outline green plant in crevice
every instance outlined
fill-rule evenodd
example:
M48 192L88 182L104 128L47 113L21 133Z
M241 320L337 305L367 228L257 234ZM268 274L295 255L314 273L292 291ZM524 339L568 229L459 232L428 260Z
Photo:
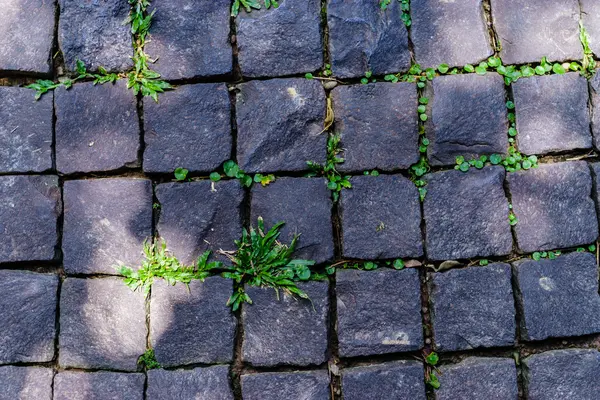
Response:
M157 362L154 351L153 349L147 349L144 354L139 357L138 360L138 365L145 370L149 370L161 368L161 365Z
M401 18L404 23L407 27L411 26L410 5L410 0L397 0L400 4L401 9L402 13ZM393 0L380 0L379 5L382 10L386 10L389 6Z
M538 261L543 258L554 259L560 255L561 255L561 251L544 251L540 252L534 252L531 257L533 260Z
M580 30L580 40L583 46L584 54L582 62L582 71L581 73L589 78L595 74L596 61L594 59L592 50L591 50L589 41L590 39L588 34L584 26L582 21L580 20L579 24Z
M419 129L419 158L418 162L410 166L409 172L411 180L418 189L420 200L423 202L427 192L425 180L421 179L430 169L430 168L427 158L427 151L430 141L425 135L425 128L424 123L428 120L427 111L427 106L429 103L429 98L422 96L418 100L418 104L417 108ZM418 86L419 93L421 93L423 88Z
M594 253L592 252L596 252L597 248L598 247L594 244L592 244L588 246L587 249L582 247L577 248L576 252L584 252L588 251Z
M337 169L337 165L343 163L345 159L338 156L342 151L340 147L341 138L340 134L329 134L327 145L327 155L325 165L312 161L307 161L307 165L313 171L306 176L322 176L326 178L328 182L327 185L328 189L332 191L332 198L334 202L338 201L341 190L345 188L351 188L350 176L342 175Z
M231 9L231 16L237 16L241 7L249 14L252 10L252 9L259 10L261 9L261 4L256 0L234 0ZM278 1L274 0L264 0L264 6L267 10L272 7L276 8L280 7Z
M439 362L439 358L438 354L434 352L430 352L430 353L424 356L425 368L426 383L434 389L439 389L441 385L437 376L434 370L436 370L436 366Z
M513 210L513 208L512 204L509 203L508 207L509 209L509 213L508 217L509 223L511 226L514 226L518 224L518 219Z
M182 182L182 181L186 181L189 171L188 170L184 168L179 167L175 169L174 174L176 180Z

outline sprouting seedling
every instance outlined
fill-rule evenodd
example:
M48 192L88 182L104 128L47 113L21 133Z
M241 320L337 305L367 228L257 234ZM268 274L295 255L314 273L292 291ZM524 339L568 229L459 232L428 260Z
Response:
M311 161L307 161L308 166L313 171L307 175L310 176L323 176L328 180L327 188L332 191L332 197L334 202L338 201L341 190L345 188L351 188L350 177L342 175L337 169L337 165L344 162L344 158L338 156L342 150L340 147L341 137L339 134L330 134L328 138L327 147L327 157L325 165L322 165L316 162Z
M189 172L188 170L184 168L179 167L175 169L174 174L176 180L181 182L186 180Z

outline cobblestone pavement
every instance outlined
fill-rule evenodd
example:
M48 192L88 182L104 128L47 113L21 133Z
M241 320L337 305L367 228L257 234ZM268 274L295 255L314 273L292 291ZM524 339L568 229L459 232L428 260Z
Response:
M97 86L88 79L49 92L34 102L34 91L23 87L39 78L58 80L72 75L81 59L90 71L124 72L132 67L131 31L122 22L131 10L126 0L0 0L0 387L0 400L154 399L251 400L290 399L597 400L600 371L600 306L597 244L600 197L600 73L588 80L578 72L550 73L539 62L580 63L587 55L580 36L580 21L588 32L591 51L600 56L600 3L595 0L529 0L391 1L384 12L374 0L280 0L279 7L230 15L231 1L157 0L146 51L158 60L151 66L176 88L159 96L159 103L128 91L125 80ZM255 303L234 312L226 305L234 283L217 275L185 285L156 281L148 297L125 286L114 265L141 265L143 240L159 234L182 263L193 263L204 250L233 250L234 242L260 215L268 225L285 220L282 240L301 232L296 255L316 262L315 271L350 260L361 268L342 268L320 280L300 283L310 302L256 286L246 290ZM309 176L307 161L326 162L330 133L340 133L345 162L338 165L353 185L335 197L322 176ZM500 57L505 65L542 67L542 71L507 85L499 70L472 71L490 57ZM223 163L232 158L248 174L273 174L276 181L248 188L222 174ZM523 161L516 172L497 162L468 163L479 155L510 157L509 145L536 159ZM426 68L442 66L428 80L394 82L417 63ZM137 359L151 348L161 368L143 367ZM175 168L189 169L187 182L174 181ZM425 161L427 173L415 179L414 166ZM436 366L423 359L434 350L440 357ZM215 170L224 177L216 183L208 178Z

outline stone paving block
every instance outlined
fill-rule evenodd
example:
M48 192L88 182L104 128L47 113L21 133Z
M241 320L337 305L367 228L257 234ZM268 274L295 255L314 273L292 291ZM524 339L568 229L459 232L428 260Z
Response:
M229 381L229 370L228 366L214 366L206 368L196 368L192 370L165 370L161 369L148 371L148 379L147 400L196 400L200 399L215 400L234 400Z
M451 66L462 66L466 64L475 64L487 58L493 54L489 41L489 36L484 18L482 0L443 1L433 0L414 0L410 2L412 22L411 26L412 38L417 63L424 67L436 67L440 64L445 63Z
M129 371L136 371L138 358L146 351L146 322L144 294L140 291L134 292L124 284L123 278L111 278L90 279L68 278L63 282L60 301L59 365L63 368L107 369Z
M433 81L433 100L430 107L431 115L427 137L431 140L428 149L428 157L432 165L454 165L457 156L463 156L467 159L477 158L481 155L500 154L506 154L508 146L507 136L508 124L505 100L505 89L503 79L499 74L490 73L484 76L473 74L440 76Z
M457 364L441 366L438 376L441 384L440 388L434 392L436 400L479 400L483 399L496 400L517 400L518 396L517 372L514 359L479 357L470 357Z
M0 392L0 400L52 400L52 385L54 372L51 368L29 367L4 366L0 368L0 382L2 382L2 392Z
M300 78L259 81L252 81L239 85L240 90L237 96L237 155L241 170L249 172L301 171L307 169L307 161L325 162L327 134L323 132L325 116L326 100L324 89L318 81Z
M370 71L375 75L382 75L407 70L410 66L410 54L408 44L408 31L402 19L402 11L399 2L391 2L386 10L382 10L378 7L373 7L372 1L364 0L330 0L327 5L327 18L329 33L329 49L333 74L339 78L363 77L366 71Z
M410 83L375 83L366 85L339 86L332 91L334 106L336 132L341 133L345 162L339 165L339 170L350 171L358 171L376 169L386 170L405 169L419 160L418 145L418 126L416 109L418 105L415 85Z
M55 323L56 317L58 278L56 275L40 274L27 271L7 270L0 270L0 307L3 311L0 321L0 363L35 362L48 362L52 360L54 355L54 344L56 333Z
M498 263L483 267L474 267L433 274L431 281L431 298L435 344L436 348L441 351L448 351L469 350L482 347L497 347L510 346L514 345L516 329L514 300L511 282L511 267L507 264Z
M164 367L168 367L201 363L207 364L229 362L233 359L236 321L227 302L233 291L232 281L215 276L207 278L204 282L193 281L187 286L180 283L174 287L163 280L157 282L153 285L150 306L150 330L151 346L154 350L158 362Z
M600 55L600 3L595 0L580 0L580 3L582 11L582 18L583 24L589 37L589 42L591 50L596 56Z
M588 87L586 78L575 72L562 75L537 76L519 80L512 85L516 110L516 127L519 133L517 137L519 150L527 154L539 154L591 148L592 144L588 106Z
M143 167L146 172L172 173L177 167L185 168L191 171L213 171L230 158L232 147L230 101L226 84L196 84L182 86L173 91L169 91L161 95L159 104L147 96L144 100L144 113L145 147Z
M598 398L597 378L600 374L600 353L596 350L574 349L556 350L534 355L524 359L526 392L529 400L562 400L566 399L589 400L594 400Z
M0 8L3 14L0 18L0 26L2 26L2 35L0 35L0 71L13 71L23 73L30 73L49 74L52 68L51 61L55 22L56 0L0 0Z
M600 148L600 75L596 69L596 72L589 82L590 91L591 99L591 123L593 138L594 146L596 150Z
M145 376L141 373L122 373L101 371L97 372L61 371L55 376L54 383L54 400L119 400L123 399L132 400L142 400L144 393L144 386Z
M598 223L594 203L591 197L592 191L592 181L588 165L582 161L558 163L541 165L536 169L509 174L507 180L512 199L513 210L518 219L518 223L514 227L519 248L523 252L528 253L540 250L551 250L583 245L596 241L598 234Z
M229 37L230 33L230 12L231 2L227 0L218 0L209 2L192 0L155 0L152 5L157 11L152 20L152 25L150 31L151 40L146 43L145 51L152 58L159 58L150 67L162 75L163 79L171 80L231 74L233 68L232 51Z
M334 254L334 246L331 217L332 209L331 193L327 187L325 181L320 178L279 178L265 187L255 184L252 189L251 204L251 223L255 227L259 216L263 218L267 229L279 222L286 222L281 231L280 240L285 243L290 243L293 238L294 234L300 234L294 257L322 263L333 258Z
M62 243L64 269L66 273L77 274L96 273L117 274L116 267L124 265L136 269L144 258L142 250L144 240L152 235L152 181L144 179L113 178L108 179L72 180L64 183L64 219Z
M512 237L508 217L509 213L508 204L503 187L505 172L502 167L487 167L482 170L471 170L466 173L455 170L433 173L426 177L428 191L423 204L426 227L426 244L428 257L433 260L444 260L507 255L512 251Z
M133 54L131 26L122 22L129 16L130 7L129 3L121 0L109 0L89 2L83 2L79 0L59 0L60 12L58 31L58 39L67 69L75 72L77 59L83 61L89 70L97 71L100 66L109 71L125 71L133 66L132 58Z
M578 0L529 0L525 2L518 0L492 0L491 4L494 26L501 48L500 55L505 65L510 64L521 64L531 62L539 62L544 55L551 61L580 60L583 55L582 48L579 38L579 24L580 12Z
M140 130L135 98L123 79L114 84L94 85L90 82L77 84L68 90L61 88L55 91L56 133L56 168L63 173L108 171L126 167L138 167L138 152L140 145Z
M553 260L545 259L537 261L526 259L520 260L514 264L516 279L518 286L518 301L521 312L521 337L525 340L541 340L551 337L560 337L579 336L600 332L600 297L598 293L598 268L593 254L576 252L567 255L563 255Z
M251 287L246 288L247 293L253 301L252 305L244 304L242 308L242 320L244 324L244 339L242 347L242 356L244 360L255 366L296 365L302 366L306 365L321 364L326 362L329 302L327 282L313 282L300 283L299 288L309 296L310 301L293 297L282 292L278 294L272 289Z
M241 10L236 19L236 34L238 49L238 57L242 75L248 77L282 76L315 71L323 66L323 43L321 27L321 2L317 0L286 0L279 3L279 8L252 10L251 14Z
M336 280L337 306L337 321L340 357L350 357L418 350L423 344L419 274L415 268L398 271L388 269L381 269L374 271L338 270ZM377 288L375 293L372 288Z
M0 172L41 172L52 168L52 135L53 97L51 93L44 96L37 101L33 103L32 91L28 89L15 87L0 87Z
M244 400L279 400L281 399L324 400L330 399L330 380L327 371L323 370L315 371L288 372L256 373L241 376L242 393Z
M166 242L168 247L183 264L193 264L205 250L211 250L216 258L225 259L214 254L220 249L227 250L235 250L234 240L240 239L242 232L242 222L241 215L244 197L244 191L239 182L234 180L215 182L213 191L211 181L206 181L186 183L171 183L161 184L156 187L156 196L161 205L161 212L157 227L157 231Z
M352 178L352 189L342 193L340 204L343 252L345 257L349 258L372 259L383 258L418 257L423 254L421 231L420 227L421 215L418 192L414 185L407 179L399 175L383 175L378 177L360 176Z
M349 368L342 371L342 390L345 400L362 400L366 398L373 400L384 400L388 399L407 400L426 400L425 387L423 378L424 374L421 363L414 361L396 361L377 365Z
M57 220L61 210L60 193L57 176L47 175L43 176L0 176L0 233L4 239L0 243L0 262L32 261L51 260L55 257L55 250L58 243Z

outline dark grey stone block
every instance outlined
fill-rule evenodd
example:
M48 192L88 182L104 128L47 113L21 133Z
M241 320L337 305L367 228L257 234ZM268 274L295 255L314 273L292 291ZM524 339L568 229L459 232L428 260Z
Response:
M339 353L341 357L350 357L411 351L421 348L423 344L419 275L416 269L397 271L389 269L381 269L376 271L338 270L336 281Z
M63 282L60 301L59 365L64 368L106 369L128 371L136 371L138 358L146 351L146 332L145 297L141 291L134 292L125 285L122 278L111 278L89 279L68 278Z
M436 400L479 400L483 399L496 400L518 400L517 370L514 359L474 357L470 357L455 365L445 365L440 367L439 380L442 386L434 392Z
M214 171L225 161L230 158L232 145L230 103L227 87L223 84L196 84L182 86L173 91L169 91L161 95L159 104L148 97L144 98L144 109L145 147L143 167L146 172L170 173L179 167L194 171Z
M244 197L244 191L239 182L232 180L213 183L207 181L184 183L171 183L161 184L156 187L156 196L161 205L161 212L157 227L159 234L167 242L168 247L183 264L193 264L204 251L211 250L214 256L218 249L235 250L234 240L238 240L242 233L242 222L241 215Z
M171 370L167 371L162 369L148 371L148 379L147 400L195 400L199 399L222 400L233 400L234 398L230 387L228 366L214 366L206 368L196 368L192 370Z
M600 149L600 75L596 69L596 72L589 82L591 99L591 123L593 138L594 146L596 149Z
M66 273L76 274L97 273L116 274L118 266L126 266L137 269L144 258L142 250L144 240L152 235L152 181L144 179L135 179L116 178L110 179L75 180L64 182L64 219L62 244L64 269Z
M56 133L56 168L63 173L105 171L138 166L138 152L140 144L140 131L135 97L131 91L126 88L126 82L122 80L114 84L94 85L90 82L77 84L68 90L61 88L55 91Z
M54 400L119 400L123 399L132 400L142 400L144 393L144 386L145 378L144 374L138 373L123 373L99 371L100 372L89 372L61 371L55 376L54 383Z
M405 169L419 160L418 145L419 138L416 108L418 104L415 85L408 83L376 83L367 85L339 86L332 91L335 113L336 132L341 132L344 162L337 169L347 171L358 171L374 169L390 170Z
M582 161L575 161L551 164L545 164L528 171L522 171L510 174L507 179L513 206L513 210L518 219L518 223L514 227L519 248L523 252L528 253L540 250L558 249L587 244L596 241L598 234L598 223L594 203L591 197L592 191L592 181L588 165Z
M152 5L157 10L152 20L152 25L150 30L151 40L145 45L145 51L152 59L159 59L149 67L161 74L162 78L170 80L231 74L233 66L233 57L229 38L230 30L230 14L231 2L227 0L205 1L173 0L153 0Z
M423 253L421 231L420 227L421 215L418 192L414 184L407 179L399 175L383 175L378 177L364 176L355 177L351 180L353 188L342 193L340 204L340 210L342 230L343 253L345 257L365 259L409 257L420 257Z
M423 368L421 363L414 361L396 361L377 365L350 368L342 371L342 390L345 400L362 400L366 398L373 400L397 399L398 400L426 400Z
M0 400L52 400L52 385L54 373L51 368L29 367L4 366L0 368L0 380L3 388L0 394Z
M58 31L58 38L67 70L76 71L76 61L81 59L91 71L103 67L109 71L124 71L133 66L132 58L133 54L131 26L122 22L129 16L130 6L128 2L120 0L109 0L89 2L84 2L77 0L59 0L60 12Z
M590 48L596 56L600 55L600 3L594 0L580 0L580 3L582 11L581 17L582 17L583 24L589 36Z
M41 172L52 168L52 156L51 152L52 140L53 94L47 94L34 103L33 98L33 92L29 89L14 87L0 87L0 172Z
M366 0L330 0L327 5L327 18L329 33L329 49L331 56L332 70L335 76L340 78L363 77L366 71L370 71L375 75L382 75L407 70L410 66L410 54L408 46L408 31L401 18L402 12L399 2L392 1L386 10L382 10L378 7L373 7L373 2Z
M484 76L473 74L441 76L433 80L433 100L431 104L431 117L427 137L431 140L427 151L431 165L454 165L457 156L463 156L467 159L476 158L481 155L500 154L506 154L508 146L507 136L508 124L505 100L505 91L503 79L499 74L491 73Z
M253 10L250 14L242 10L236 18L236 33L238 48L238 56L242 74L248 77L282 76L314 71L322 67L323 61L323 44L321 34L321 2L317 0L286 0L279 3L279 8Z
M437 67L440 63L445 63L451 66L462 66L466 64L475 64L493 54L489 41L489 36L484 18L482 0L445 1L441 2L437 0L414 0L410 2L412 21L411 30L417 62L424 67Z
M517 117L516 126L519 133L517 137L519 150L527 154L540 154L581 149L590 149L592 145L592 140L588 107L588 88L586 78L577 73L570 73L563 75L537 76L525 79L521 79L512 85Z
M282 399L323 400L330 399L330 389L329 385L330 381L327 371L321 370L319 371L285 372L277 372L242 375L241 380L243 398L246 400L278 400Z
M600 332L600 297L598 293L598 268L596 264L594 254L577 252L561 256L553 260L543 259L538 261L524 259L514 264L515 275L518 286L518 300L521 311L521 337L525 340L541 340L551 337L561 337L578 336Z
M426 244L428 257L433 260L444 260L507 255L512 251L512 237L508 218L509 210L503 187L505 172L502 167L487 167L482 170L471 170L466 173L455 170L434 173L427 176L427 194L424 201L424 216L426 224Z
M325 116L326 100L324 89L318 81L301 78L284 79L248 82L239 86L240 90L237 96L237 154L240 168L248 172L299 171L307 169L307 161L325 162L327 134L323 132Z
M523 2L516 0L492 0L491 6L494 25L501 47L500 56L505 64L521 64L531 62L539 62L544 55L551 61L578 60L582 58L582 48L579 39L579 30L578 23L580 16L578 0L530 0Z
M562 400L566 399L589 400L594 400L598 398L597 378L600 374L600 353L596 350L571 349L567 350L556 350L534 355L524 359L525 371L525 383L528 400Z
M47 175L43 176L0 176L0 233L4 239L0 243L0 262L30 261L51 260L55 257L55 249L58 244L57 225L57 220L61 210L61 197L57 176Z
M252 305L244 304L242 308L242 320L244 324L244 339L242 347L242 356L244 360L255 366L273 366L282 364L291 365L308 365L321 364L326 362L329 300L327 282L313 282L300 283L299 288L309 296L310 300L305 300L280 292L276 293L274 289L250 287L246 288L247 293L253 301Z
M0 363L35 362L48 362L52 360L54 355L54 344L56 332L55 324L56 318L58 280L57 275L41 274L26 271L8 270L0 270L0 307L3 311L0 321Z

